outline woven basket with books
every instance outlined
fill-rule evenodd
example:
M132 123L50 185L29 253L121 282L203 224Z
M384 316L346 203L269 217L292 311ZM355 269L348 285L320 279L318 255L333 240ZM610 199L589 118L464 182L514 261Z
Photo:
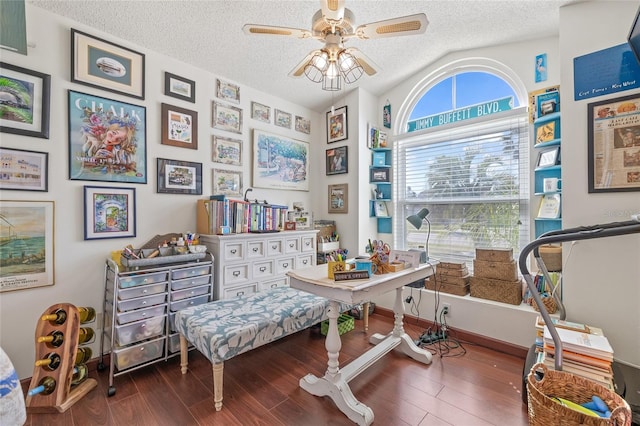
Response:
M541 297L541 299L548 313L551 314L555 313L557 310L557 305L555 300L553 297L549 296L550 297ZM532 301L531 305L536 312L539 312L539 308L537 304L533 301Z

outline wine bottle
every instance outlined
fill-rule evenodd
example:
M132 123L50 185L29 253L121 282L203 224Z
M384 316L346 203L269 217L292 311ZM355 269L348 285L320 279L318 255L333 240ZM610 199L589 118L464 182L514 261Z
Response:
M46 395L50 394L55 390L56 386L56 380L49 376L47 376L41 379L38 386L28 391L27 396L33 396L39 394Z
M76 358L74 364L78 365L79 364L83 364L90 360L92 356L92 352L91 348L87 347L81 347L77 349Z
M93 339L95 333L94 332L93 328L87 327L80 327L79 330L78 343L81 344L89 342Z
M48 321L53 324L58 325L63 325L67 318L67 313L65 310L61 309L57 309L57 310L50 314L46 314L41 317L42 322L43 321Z
M64 333L56 330L46 336L41 336L37 338L37 343L47 343L54 347L58 347L62 345L64 341Z
M92 307L77 307L80 318L80 323L86 323L90 322L94 320L96 316L96 312L94 308Z
M72 377L71 381L71 385L77 385L84 381L88 376L88 368L86 364L82 363L83 364L77 364L74 368Z
M56 370L59 366L61 362L61 357L57 354L52 352L47 355L44 359L40 359L35 362L35 367L45 367L50 370Z

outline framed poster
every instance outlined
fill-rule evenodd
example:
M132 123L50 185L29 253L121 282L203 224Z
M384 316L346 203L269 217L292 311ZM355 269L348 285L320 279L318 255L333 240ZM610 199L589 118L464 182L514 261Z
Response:
M161 193L202 195L202 163L157 158L157 192Z
M326 113L327 119L327 143L333 143L348 139L348 135L347 106L340 107L342 108L335 109L333 113L330 111Z
M50 91L51 79L50 75L15 66L4 62L0 62L0 98L5 100L0 107L0 132L49 139Z
M623 97L615 98L588 104L588 193L640 191L640 93Z
M241 134L242 132L242 109L239 108L218 103L214 101L212 107L212 126L215 128Z
M309 143L253 129L253 187L275 189L309 191Z
M77 83L118 93L140 99L145 99L145 55L130 49L90 35L71 28L71 81Z
M2 164L2 169L0 173L0 190L46 191L48 191L48 153L32 151L4 148L0 147L0 156Z
M346 146L337 148L331 149L326 150L326 175L332 175L348 173L348 147Z
M275 109L275 114L274 119L275 125L286 128L290 129L291 128L292 120L292 114L282 111L278 109Z
M0 292L54 285L54 201L19 201L3 200L0 206L0 257L3 263L0 269Z
M227 138L214 135L213 137L212 160L214 162L239 166L242 166L242 147L243 141L236 139Z
M69 100L69 179L78 180L136 183L147 184L146 137L146 107L140 106L68 90Z
M241 197L242 195L242 172L240 171L225 170L219 169L213 169L213 194L219 195L218 194Z
M190 102L195 104L195 81L190 80L165 71L164 93L165 95Z
M295 130L302 133L309 134L310 134L310 120L299 116L295 116Z
M329 185L328 190L328 213L348 213L348 184L343 184Z
M240 103L240 87L237 85L221 81L220 79L217 79L216 92L216 96L221 99L233 102L234 103Z
M257 102L251 102L251 118L263 122L270 123L271 117L271 107L261 104Z
M84 186L84 205L85 209L84 220L85 224L84 235L84 240L136 237L136 221L135 217L136 211L135 188L113 187L104 187Z
M197 138L198 119L197 112L162 103L161 108L162 119L161 142L163 145L167 145L192 149L198 149L198 136Z

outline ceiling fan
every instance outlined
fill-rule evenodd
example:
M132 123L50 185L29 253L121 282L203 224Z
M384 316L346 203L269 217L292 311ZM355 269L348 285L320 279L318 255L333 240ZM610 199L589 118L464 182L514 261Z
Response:
M304 74L313 82L323 82L323 90L340 90L341 78L348 83L353 83L362 76L363 72L371 76L376 74L378 67L357 48L345 48L344 43L354 37L363 40L397 36L421 34L425 32L428 22L426 15L422 13L384 20L355 27L355 18L350 9L344 7L345 0L320 0L321 8L313 15L311 30L255 24L245 24L242 30L248 35L276 35L307 39L312 38L324 42L324 47L311 51L288 75L292 77L300 77Z

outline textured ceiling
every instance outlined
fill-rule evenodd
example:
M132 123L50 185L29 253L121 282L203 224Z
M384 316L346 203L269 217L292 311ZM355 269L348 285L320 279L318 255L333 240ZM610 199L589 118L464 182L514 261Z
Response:
M129 41L150 50L175 58L239 84L250 86L322 113L332 102L332 94L304 77L295 79L287 75L310 51L322 47L321 42L313 39L302 40L275 36L249 36L242 33L242 25L248 23L310 29L312 16L320 7L320 2L291 0L279 1L233 1L209 0L195 1L173 0L158 1L152 0L26 0L34 5ZM425 33L421 35L369 40L349 40L344 46L358 48L381 68L375 76L364 76L354 84L343 86L345 92L359 86L376 95L383 93L444 55L451 52L557 35L560 6L582 0L446 0L398 1L346 0L345 4L355 15L355 25L423 12L430 22Z

